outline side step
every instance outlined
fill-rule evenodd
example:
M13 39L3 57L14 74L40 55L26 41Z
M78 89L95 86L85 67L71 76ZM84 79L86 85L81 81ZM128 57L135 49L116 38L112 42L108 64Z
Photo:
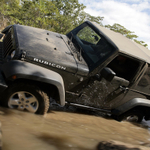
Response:
M70 103L66 102L66 106L67 105L78 107L85 109L93 110L94 111L98 111L106 113L111 113L111 110L104 109L96 108L90 106L80 105L82 104Z
M111 110L104 109L96 108L92 107L79 104L66 102L65 105L66 106L72 106L84 109L88 109L94 111L98 111L106 113L110 113L111 115ZM51 103L51 106L57 106L61 108L65 107L63 106L62 106L59 104L55 102L57 101L53 100L49 103Z

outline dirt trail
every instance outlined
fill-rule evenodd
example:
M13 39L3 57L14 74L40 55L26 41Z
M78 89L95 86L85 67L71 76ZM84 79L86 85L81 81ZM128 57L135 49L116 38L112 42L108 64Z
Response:
M98 150L98 143L99 145L99 149L111 149L114 145L118 149L125 150L128 146L131 150L134 148L146 150L150 149L150 124L145 123L137 125L132 124L127 122L118 122L108 117L106 118L98 116L93 115L93 113L84 113L72 112L50 111L47 115L43 116L32 114L27 112L23 112L16 110L8 109L0 107L0 120L2 124L3 138L3 150ZM110 143L108 142L113 141Z

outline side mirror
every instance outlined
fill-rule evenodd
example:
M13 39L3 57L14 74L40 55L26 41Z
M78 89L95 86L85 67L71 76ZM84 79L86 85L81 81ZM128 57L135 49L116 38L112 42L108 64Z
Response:
M106 67L100 72L101 76L102 77L108 81L111 82L116 74L114 71L107 67Z

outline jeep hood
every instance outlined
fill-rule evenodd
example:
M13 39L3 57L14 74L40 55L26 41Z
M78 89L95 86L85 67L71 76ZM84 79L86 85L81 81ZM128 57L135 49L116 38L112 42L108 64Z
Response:
M13 25L13 30L15 37L17 48L20 52L20 53L24 51L25 53L25 59L26 61L30 61L33 63L40 63L38 64L47 67L51 67L65 70L69 72L76 73L77 71L77 63L75 59L71 53L69 49L69 47L67 43L67 36L56 33L49 31L41 29L26 26L18 25Z

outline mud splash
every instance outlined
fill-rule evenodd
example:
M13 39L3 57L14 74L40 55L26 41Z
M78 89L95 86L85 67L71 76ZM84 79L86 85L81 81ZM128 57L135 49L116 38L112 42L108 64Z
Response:
M126 122L118 122L108 117L100 117L100 115L96 113L84 111L79 111L75 109L60 111L53 110L44 116L37 115L26 112L21 112L21 111L3 108L0 107L0 120L2 124L3 138L3 149L6 150L68 150L96 150L100 149L110 149L114 146L116 149L120 149L127 148L132 150L134 148L141 149L145 150L150 148L150 125L146 122L141 123L143 124L136 125Z

